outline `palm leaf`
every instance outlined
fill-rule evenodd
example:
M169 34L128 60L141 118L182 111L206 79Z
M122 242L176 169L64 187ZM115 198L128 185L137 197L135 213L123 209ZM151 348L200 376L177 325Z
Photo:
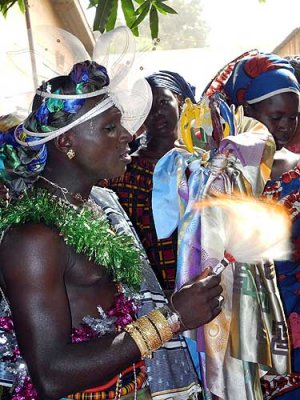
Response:
M93 30L99 30L102 34L105 30L105 28L113 8L113 2L110 0L99 0L96 8L96 12L93 26Z
M21 11L24 12L24 1L22 0L0 0L0 10L4 17L8 16L7 15L7 13L11 7L17 3L18 3Z
M150 0L146 2L145 3L145 7L143 4L140 8L143 6L144 6L141 12L134 22L131 26L130 28L132 29L138 26L145 18L149 12L151 4ZM136 12L137 14L137 11Z
M118 0L111 0L113 4L112 7L112 9L110 15L106 24L106 31L110 31L113 29L114 29L117 17L118 5Z
M158 22L158 14L157 10L153 5L150 10L150 17L149 22L150 20L150 27L151 35L152 39L156 39L158 36L159 25Z
M132 28L132 24L134 23L136 15L135 14L135 9L132 0L121 0L121 3L124 16L127 26L129 26L135 36L138 36L139 34L138 28L136 27Z
M160 13L165 14L177 14L176 10L160 1L156 1L154 5L155 7Z

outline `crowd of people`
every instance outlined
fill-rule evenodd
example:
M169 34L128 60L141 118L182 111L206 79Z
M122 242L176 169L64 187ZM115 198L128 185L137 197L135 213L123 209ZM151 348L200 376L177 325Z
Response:
M0 400L95 399L164 399L185 400L189 399L224 400L295 399L300 395L299 220L299 94L299 58L256 52L244 55L229 63L212 80L197 101L194 87L175 71L158 71L139 81L139 107L132 107L132 90L127 97L112 81L106 68L95 60L75 63L68 75L55 76L37 88L30 114L17 127L13 122L1 132L0 281L1 302L0 315L0 384L3 388ZM291 220L291 253L288 260L271 262L262 259L260 263L241 262L227 252L220 235L227 228L218 211L199 208L197 202L221 194L232 196L238 191L247 197L272 199L283 205ZM128 41L135 41L127 28L120 27ZM130 144L136 131L142 132L135 145ZM220 263L227 268L220 274L216 273Z

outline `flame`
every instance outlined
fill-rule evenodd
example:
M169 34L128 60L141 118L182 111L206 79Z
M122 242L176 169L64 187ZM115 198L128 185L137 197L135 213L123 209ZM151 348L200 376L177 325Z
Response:
M285 260L289 258L291 251L290 237L291 229L291 220L285 207L281 204L272 200L260 198L259 199L244 195L234 193L233 195L219 194L196 203L196 207L203 209L208 208L217 208L222 210L224 217L224 226L220 228L218 235L222 237L225 251L229 253L239 262L259 262L262 258L266 259Z

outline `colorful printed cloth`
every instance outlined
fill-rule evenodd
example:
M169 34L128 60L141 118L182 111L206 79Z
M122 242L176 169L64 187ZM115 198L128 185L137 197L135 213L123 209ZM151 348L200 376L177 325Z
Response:
M196 203L208 195L220 192L229 194L236 190L244 193L261 194L266 182L262 182L266 172L270 171L268 158L274 155L268 151L270 136L265 129L261 131L244 133L223 139L219 147L220 153L211 152L209 159L200 154L192 154L179 147L172 150L157 162L153 180L153 210L158 237L162 238L170 234L178 225L178 258L176 282L178 287L193 278L208 266L214 266L223 259L225 249L222 233L226 232L226 225L220 209L207 208L202 211ZM274 268L270 271L262 262L256 265L241 263L233 263L222 272L222 282L224 300L221 313L212 321L191 334L192 339L197 337L197 348L201 366L201 374L206 400L211 400L214 395L221 399L263 400L259 377L271 368L286 374L288 367L289 353L286 323L276 283Z
M164 290L170 290L174 289L177 263L177 230L169 237L162 240L158 240L154 224L152 213L152 196L153 174L156 163L144 160L138 157L133 157L131 162L128 166L125 176L109 180L107 186L116 192L122 205L130 219L145 249L151 265L161 285Z
M300 161L294 170L284 173L280 179L270 181L266 186L264 193L266 197L276 200L285 205L289 212L292 220L292 240L294 247L293 257L290 261L280 262L276 262L276 270L279 289L288 322L290 333L292 349L292 374L286 376L266 375L262 381L266 399L275 399L294 400L300 398Z
M300 144L292 144L294 145L290 145L286 147L286 148L292 152L297 153L299 154L300 152Z

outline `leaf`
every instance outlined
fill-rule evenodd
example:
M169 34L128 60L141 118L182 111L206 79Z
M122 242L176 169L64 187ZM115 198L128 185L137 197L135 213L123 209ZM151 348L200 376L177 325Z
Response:
M161 2L155 2L154 5L155 7L160 13L165 14L177 14L176 10L169 6Z
M99 30L102 34L105 30L105 27L108 20L112 11L113 4L111 0L100 0L96 8L96 12L94 21L93 26L93 30Z
M18 0L18 4L21 12L24 13L25 11L25 5L24 0Z
M144 2L144 0L134 0L138 5L142 5Z
M130 28L132 29L138 26L145 18L149 12L151 3L149 2L151 1L146 1L147 7L144 8L142 12L137 18L131 26Z
M135 19L135 9L132 0L121 0L121 3L124 16L126 23L127 26L130 27L130 28L135 36L138 36L139 34L138 28L137 27L133 28L130 26L134 23Z
M118 0L111 0L113 4L112 6L112 10L109 17L105 27L107 32L111 30L114 29L117 17L118 5Z
M147 0L139 7L138 8L135 12L135 15L140 15L144 10L145 9L149 7L150 8L149 4L151 1L152 0Z
M19 1L17 0L1 0L0 3L0 10L4 17L6 17L9 9L16 3Z
M87 8L89 9L93 7L97 7L97 6L99 2L98 0L90 0L90 2Z
M150 10L150 27L151 35L152 39L156 39L158 36L158 28L159 30L158 21L158 14L157 10L153 5Z

